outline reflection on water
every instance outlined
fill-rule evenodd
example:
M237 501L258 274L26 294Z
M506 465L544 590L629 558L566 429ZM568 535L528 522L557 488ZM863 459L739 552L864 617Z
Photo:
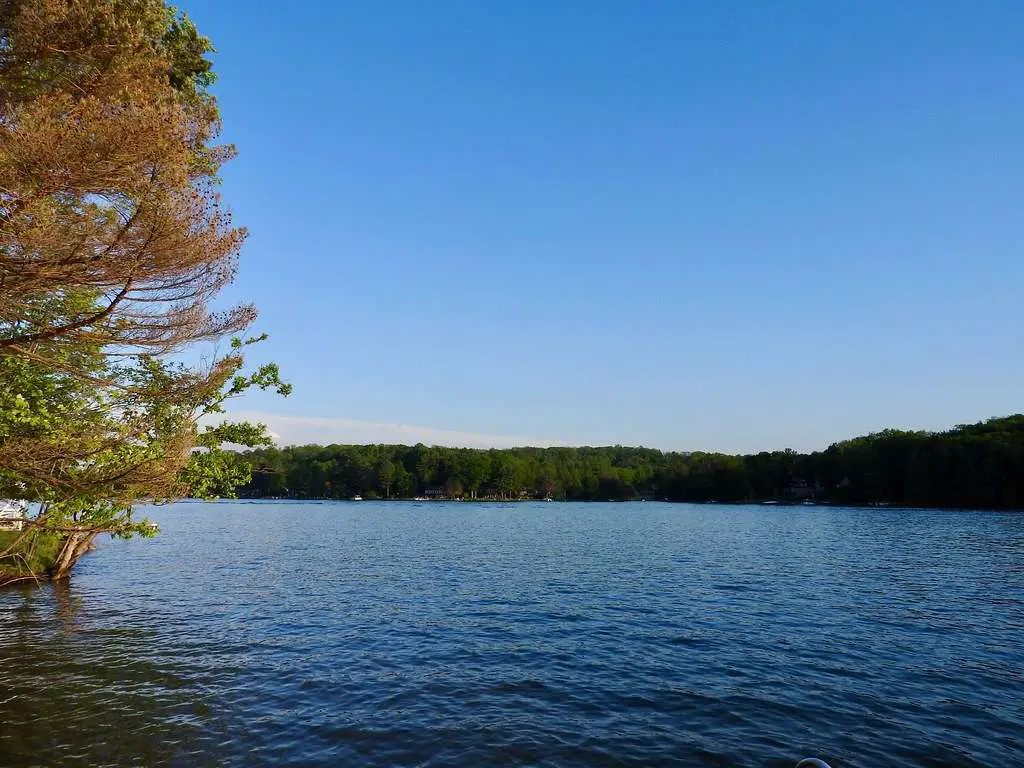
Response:
M817 753L837 765L1024 765L1024 651L1024 516L1010 513L718 507L650 504L511 505L363 504L185 504L153 511L164 531L156 541L108 542L83 561L72 583L0 591L0 765L792 765L799 756Z

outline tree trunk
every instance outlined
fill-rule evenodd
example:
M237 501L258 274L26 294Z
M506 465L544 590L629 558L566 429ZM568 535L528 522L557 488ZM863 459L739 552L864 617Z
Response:
M80 557L88 551L97 534L93 532L72 532L67 538L55 565L52 578L59 580L67 578Z

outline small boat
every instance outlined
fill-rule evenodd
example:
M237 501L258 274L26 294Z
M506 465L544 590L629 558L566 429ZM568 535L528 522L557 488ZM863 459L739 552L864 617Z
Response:
M362 496L357 494L350 499L353 501L361 501L363 500Z
M0 530L7 530L22 531L29 506L28 501L12 499L0 499Z

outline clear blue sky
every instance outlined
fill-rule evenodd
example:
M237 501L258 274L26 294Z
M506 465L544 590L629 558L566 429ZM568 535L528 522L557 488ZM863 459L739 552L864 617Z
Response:
M252 396L237 407L269 414L283 441L372 439L506 444L530 440L739 451L784 447L807 449L886 426L933 428L1024 410L1024 4L1017 1L717 2L673 0L448 0L273 3L185 0L183 6L214 41L225 135L241 152L225 173L224 196L251 233L232 297L256 301L262 312L259 328L273 334L261 355L278 361L296 389L291 399Z

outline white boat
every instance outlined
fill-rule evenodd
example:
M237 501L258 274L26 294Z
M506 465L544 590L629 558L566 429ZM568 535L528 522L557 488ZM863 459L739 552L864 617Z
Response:
M361 501L364 499L359 495L354 495L351 500L354 501Z
M24 525L24 521L28 510L28 502L23 500L7 499L0 499L0 530L6 530L21 531Z

